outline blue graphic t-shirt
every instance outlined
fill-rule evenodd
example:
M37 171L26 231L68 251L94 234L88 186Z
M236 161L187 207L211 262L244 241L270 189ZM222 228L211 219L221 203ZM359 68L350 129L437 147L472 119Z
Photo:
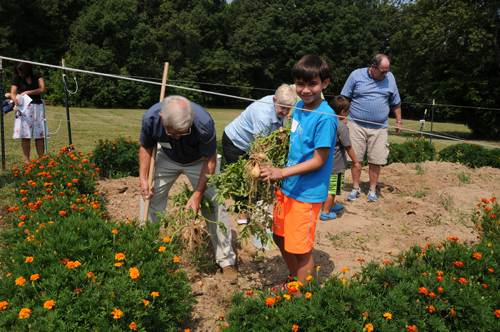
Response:
M334 152L338 122L334 112L327 102L323 101L313 112L296 109L293 114L288 161L286 167L290 167L312 159L315 149L329 147L330 149L327 159L323 166L318 170L284 179L281 189L283 193L292 198L302 202L313 203L317 203L325 201L327 197ZM296 104L296 108L303 108L304 104L302 100Z

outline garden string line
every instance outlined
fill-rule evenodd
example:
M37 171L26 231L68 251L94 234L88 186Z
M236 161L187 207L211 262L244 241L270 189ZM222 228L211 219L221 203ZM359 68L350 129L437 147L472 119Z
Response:
M276 105L284 107L290 107L287 105L282 105L244 97L226 94L204 90L161 83L128 77L120 75L102 73L66 67L59 66L36 62L2 56L0 58L7 60L28 63L36 65L54 68L95 75L128 80L143 83L157 85L174 88L203 93L225 97L242 100L253 102L257 101L262 103ZM446 137L432 133L428 133L422 132L424 135L429 136L441 137L441 138L464 142L496 148L500 148L499 147L482 143ZM398 128L390 125L380 125L379 123L363 120L356 120L356 121L370 124L374 124L383 128ZM335 116L339 118L345 118L345 117L333 114L326 113L313 110L305 110L329 116ZM412 132L420 134L421 132L415 130L402 128L406 131ZM303 110L302 108L294 108Z

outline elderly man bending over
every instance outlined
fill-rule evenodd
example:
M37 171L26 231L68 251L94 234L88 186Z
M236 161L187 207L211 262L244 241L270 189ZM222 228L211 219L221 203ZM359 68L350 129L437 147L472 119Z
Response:
M207 228L212 236L212 244L215 251L216 261L222 269L224 279L235 284L237 280L237 272L234 266L235 262L235 255L231 243L231 230L227 212L225 207L212 200L215 193L215 187L207 187L208 180L205 174L214 174L216 167L217 145L214 121L205 109L181 96L170 96L163 101L154 105L143 115L140 139L141 145L139 155L140 161L141 209L140 215L143 216L145 200L150 199L150 206L147 219L152 222L157 221L154 214L165 210L168 200L168 193L173 184L182 173L186 174L194 189L194 193L190 198L185 208L187 210L191 208L197 213L204 194L214 207L215 212L204 216L209 220L222 222L227 229L227 233L223 233L217 224L207 222ZM149 188L148 183L148 176L152 151L154 146L158 142L162 147L156 157L153 187Z

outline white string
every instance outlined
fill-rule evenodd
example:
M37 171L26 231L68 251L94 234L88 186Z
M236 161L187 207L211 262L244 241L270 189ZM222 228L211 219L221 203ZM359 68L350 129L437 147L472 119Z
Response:
M112 123L94 122L84 121L72 120L70 121L62 119L59 119L59 121L71 122L72 123L82 123L93 124L97 124L101 125L103 124L107 125L126 126L137 126L141 127L143 125L135 124L122 124ZM58 121L57 119L47 119L47 121Z
M137 119L142 120L142 117L128 117L116 116L98 115L92 115L71 113L72 116L79 116L98 117L104 117L111 118L130 119ZM64 113L62 113L51 111L45 111L48 113L52 113L62 115L64 115Z
M198 92L231 98L253 102L257 101L262 103L276 105L284 107L289 107L289 105L282 105L255 99L231 95L215 92L192 88L179 86L174 85L148 81L119 75L102 73L72 68L53 65L19 59L2 56L0 58L8 60L27 63L54 68L63 69L83 73L121 79L162 86L181 89L191 91ZM432 133L426 133L422 132L423 135L439 137L456 141L467 142L474 144L486 146L494 148L500 148L500 147L477 142L470 141L459 139L450 138ZM356 120L356 121L379 126L382 128L396 128L400 129L399 127L388 125L381 125L379 123L363 120ZM347 118L342 116L338 115L321 112L313 110L308 110L301 108L294 108L297 109L313 112L330 116L335 116L339 118ZM403 130L420 134L421 132L419 131L403 128ZM452 106L450 105L440 105L443 106Z

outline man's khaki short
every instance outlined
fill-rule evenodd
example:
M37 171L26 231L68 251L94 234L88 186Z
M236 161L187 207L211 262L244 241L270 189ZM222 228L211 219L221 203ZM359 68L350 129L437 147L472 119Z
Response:
M363 127L349 120L348 125L352 147L359 162L363 162L362 161L366 152L368 163L378 165L385 165L387 162L387 157L389 153L388 134L388 128L372 129ZM348 155L348 160L351 161L351 160Z

